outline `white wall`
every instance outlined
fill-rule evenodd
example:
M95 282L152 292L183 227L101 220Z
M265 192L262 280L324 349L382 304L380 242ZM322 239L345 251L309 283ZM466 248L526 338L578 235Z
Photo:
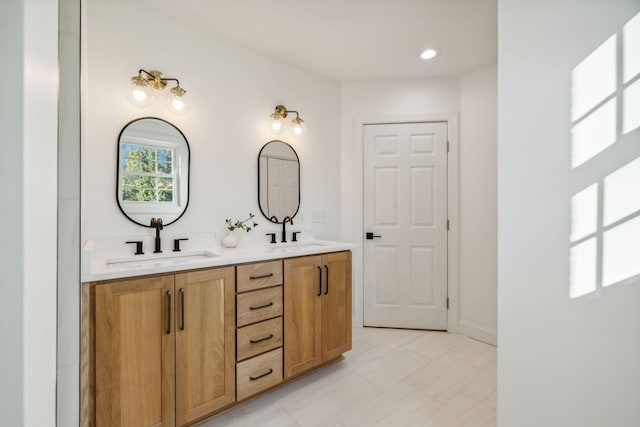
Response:
M497 66L491 66L461 76L460 81L460 288L459 331L464 334L495 345L497 340L497 147Z
M56 296L57 244L57 171L58 87L58 2L54 0L25 0L25 23L24 152L24 263L24 319L25 381L24 426L55 426L56 358L56 321L57 317Z
M55 426L56 348L56 326L57 148L57 35L58 31L57 0L12 0L3 4L1 45L3 61L2 74L3 81L11 82L0 107L3 134L2 176L3 224L1 230L3 241L0 265L3 272L1 317L0 386L0 409L4 425Z
M496 67L492 66L457 77L428 79L346 82L342 84L342 186L342 239L356 243L357 247L354 251L354 314L356 323L362 324L364 291L362 248L363 240L362 217L362 151L361 128L363 122L387 122L409 118L424 119L445 113L444 117L459 112L459 153L452 151L451 155L459 155L459 188L452 191L459 191L459 230L452 229L449 236L455 250L459 247L459 267L450 278L450 293L452 304L449 331L457 331L492 344L496 344L496 266L497 262L496 209L497 202L496 175Z
M640 11L639 0L574 0L556 1L500 0L499 5L499 52L498 211L499 225L498 248L499 315L498 376L498 425L522 427L548 425L568 427L640 426L640 275L603 288L601 277L610 274L616 261L632 272L638 272L638 249L640 242L637 221L626 219L603 229L602 212L610 208L609 175L640 156L640 128L625 134L621 133L624 85L616 69L625 64L639 64L640 32L632 38L623 35L624 24ZM618 114L595 122L591 112L574 123L590 123L595 131L587 132L591 147L612 143L579 167L572 167L571 155L582 150L576 132L572 140L572 89L576 100L581 103L604 87L604 95L593 97L596 113L603 99L612 101ZM580 224L588 227L595 250L580 260L573 251L574 270L572 275L570 234ZM572 196L595 183L600 195L587 204L588 208L571 211ZM638 180L631 180L619 195L638 215ZM621 43L613 42L611 51L582 62L615 34ZM579 297L570 298L570 284L595 285L595 289ZM574 80L576 67L582 63L592 70L587 78ZM610 263L605 261L610 251L620 252ZM621 47L632 45L623 61Z
M191 189L188 211L178 222L165 228L165 233L183 233L223 231L225 218L244 219L249 211L256 214L260 226L250 236L266 243L265 232L279 229L261 217L257 202L257 156L262 145L273 139L282 139L291 144L299 155L301 166L301 207L292 229L300 229L303 223L312 228L318 238L337 239L340 231L340 197L339 84L193 28L190 24L177 21L167 10L165 15L129 2L98 0L86 0L83 27L83 165L83 238L152 235L152 230L130 223L119 211L115 197L116 141L121 128L132 119L144 116L157 116L173 123L183 131L191 147ZM161 70L169 76L179 78L191 107L185 115L175 116L167 111L162 98L147 109L138 109L127 102L126 95L130 78L139 68ZM298 111L306 124L306 132L298 139L288 136L275 137L267 130L268 118L278 103ZM318 209L326 211L326 223L310 224L311 212Z
M0 18L0 54L3 59L3 65L0 69L0 79L14 83L7 86L5 95L0 102L0 126L2 130L2 146L3 154L0 158L0 182L9 182L13 184L0 186L3 214L0 229L4 244L0 248L0 269L3 275L0 285L3 297L0 303L0 340L2 347L0 354L0 413L7 424L18 426L23 424L24 361L23 338L24 284L23 269L24 262L23 219L23 171L24 167L23 152L23 87L24 73L23 54L24 48L23 31L24 23L23 0L8 0L3 3Z
M341 240L357 243L353 255L353 299L355 324L363 324L363 267L362 248L364 231L362 227L363 197L362 163L363 159L362 134L362 122L381 123L412 117L419 119L438 113L456 113L459 109L459 82L457 77L435 79L344 82L341 86L341 97L342 183L342 192L341 219L343 226Z
M80 303L80 109L80 3L76 0L59 0L59 60L60 74L58 130L58 283L57 304L58 308L57 337L57 378L56 417L58 426L79 426L80 362L80 327L79 323Z

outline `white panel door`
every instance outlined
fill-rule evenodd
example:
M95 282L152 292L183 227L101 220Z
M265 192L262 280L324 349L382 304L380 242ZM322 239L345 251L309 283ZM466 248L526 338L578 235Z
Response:
M298 162L291 160L272 157L267 157L267 164L268 173L267 182L267 210L269 215L273 215L280 221L296 212L298 205L298 190L299 186L298 179Z
M288 215L290 216L297 211L299 202L299 185L298 160L282 160L283 164L283 211L282 218Z
M364 326L375 326L443 330L447 328L447 122L430 123L380 124L364 126L364 231L378 237L364 240Z

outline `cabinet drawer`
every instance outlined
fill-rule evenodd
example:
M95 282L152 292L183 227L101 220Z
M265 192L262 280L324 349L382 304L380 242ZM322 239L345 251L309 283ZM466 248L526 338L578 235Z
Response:
M271 262L259 263L237 266L237 291L238 293L279 285L283 283L283 276L282 261L273 261Z
M277 349L237 364L237 400L241 400L268 388L282 382L283 376L282 366L283 360L283 353L281 348Z
M261 322L241 328L237 329L237 359L242 360L281 346L283 345L282 322L282 318L279 317Z
M282 286L237 295L237 326L240 327L260 321L282 315Z

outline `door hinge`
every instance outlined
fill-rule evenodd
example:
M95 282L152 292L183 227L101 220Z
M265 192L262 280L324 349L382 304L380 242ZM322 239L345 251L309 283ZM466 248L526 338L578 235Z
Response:
M447 149L447 153L448 152L450 151L450 144L448 140L446 145Z
M447 223L446 228L447 226L447 231L451 230L450 229L450 222L447 218Z
M449 309L450 305L449 301L449 297L447 297L446 302L446 308Z

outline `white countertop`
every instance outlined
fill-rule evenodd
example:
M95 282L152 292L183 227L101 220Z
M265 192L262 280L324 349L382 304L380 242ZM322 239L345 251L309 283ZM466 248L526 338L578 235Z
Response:
M165 250L161 254L147 253L140 255L132 255L136 245L125 245L125 238L117 239L87 240L83 246L82 281L87 282L154 274L239 264L326 253L353 249L355 245L349 243L319 240L305 240L293 243L277 244L252 244L240 245L235 248L225 248L219 245L214 236L202 236L194 238L190 237L190 242L182 245L184 249L180 252ZM146 249L152 247L147 243Z

